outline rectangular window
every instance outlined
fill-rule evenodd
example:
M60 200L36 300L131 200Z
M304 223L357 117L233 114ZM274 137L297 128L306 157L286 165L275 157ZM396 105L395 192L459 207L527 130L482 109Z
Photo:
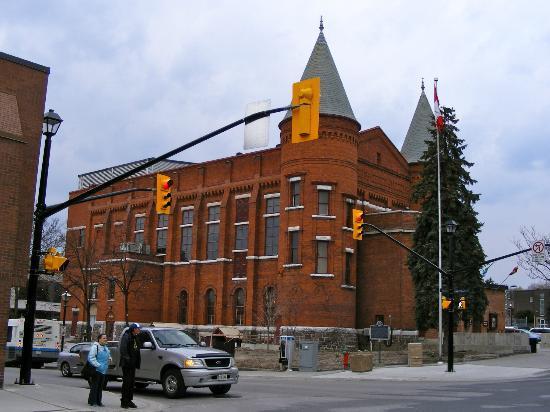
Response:
M248 247L248 224L238 224L240 225L235 225L235 249L238 250L246 250Z
M265 256L274 256L278 254L278 248L279 226L279 216L273 216L269 217L266 217L265 242Z
M134 238L134 242L137 244L143 244L144 242L144 237L145 217L143 216L136 216L135 221Z
M321 274L328 273L328 247L329 241L317 241L317 262L316 273Z
M89 285L88 294L88 298L91 300L97 300L98 296L98 284L96 283L92 283L90 284Z
M301 204L301 181L299 180L294 180L290 181L290 206L293 207L300 206Z
M329 207L330 191L326 190L318 190L318 215L325 216L329 215Z
M236 215L235 222L245 222L249 220L249 198L245 197L244 198L240 198L236 199Z
M193 223L193 209L187 209L182 211L182 225L192 225Z
M266 198L266 214L272 214L279 213L280 211L279 204L280 206L280 198L278 197L269 197L271 198Z
M181 244L180 257L182 261L189 261L191 257L192 237L192 226L183 226L181 229Z
M212 206L208 207L208 221L210 222L215 221L219 221L220 219L220 206Z
M353 204L347 201L346 201L345 205L346 215L346 219L345 226L349 228L353 228Z
M168 215L158 215L157 226L156 233L157 231L157 254L165 254L166 252L167 241L168 225Z
M351 285L351 272L352 258L353 254L348 252L346 253L345 254L345 262L344 281L344 285Z
M219 232L219 223L212 223L207 225L207 260L214 260L218 258L218 254Z
M82 228L78 230L77 248L78 247L83 247L85 243L85 228Z
M114 278L110 278L109 280L108 287L108 297L107 295L108 300L113 300L115 297L116 282Z
M290 231L289 233L288 231L289 237L289 263L293 264L297 264L300 263L298 246L299 248L299 231Z

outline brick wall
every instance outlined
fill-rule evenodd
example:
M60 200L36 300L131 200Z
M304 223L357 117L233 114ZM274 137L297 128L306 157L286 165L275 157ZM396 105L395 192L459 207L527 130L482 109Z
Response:
M2 213L2 235L0 239L0 386L3 386L3 379L7 322L9 314L9 291L12 286L26 286L35 187L47 82L50 69L0 52L0 209Z

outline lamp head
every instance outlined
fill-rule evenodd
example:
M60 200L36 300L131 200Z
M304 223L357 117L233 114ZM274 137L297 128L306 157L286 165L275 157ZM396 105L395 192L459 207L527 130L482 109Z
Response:
M51 109L44 114L43 123L43 134L53 136L56 134L63 120L62 120L60 116Z
M445 225L446 227L446 232L449 233L455 233L456 230L458 225L456 221L452 220L448 220Z

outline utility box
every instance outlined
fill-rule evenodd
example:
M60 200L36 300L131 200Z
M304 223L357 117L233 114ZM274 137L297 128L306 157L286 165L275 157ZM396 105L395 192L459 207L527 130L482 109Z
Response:
M423 362L423 347L422 343L408 343L408 367L418 367L422 366Z
M300 361L299 366L299 370L307 372L314 372L318 371L318 361L319 343L315 341L300 341L299 346Z

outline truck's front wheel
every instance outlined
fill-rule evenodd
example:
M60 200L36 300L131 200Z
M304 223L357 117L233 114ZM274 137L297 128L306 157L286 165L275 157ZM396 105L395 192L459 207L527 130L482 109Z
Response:
M231 388L231 384L227 384L223 385L219 385L211 386L209 388L212 393L216 395L222 395L227 393Z
M162 379L162 383L164 394L169 398L176 398L184 395L186 391L183 378L182 379L181 372L177 369L173 368L168 370L163 374Z

